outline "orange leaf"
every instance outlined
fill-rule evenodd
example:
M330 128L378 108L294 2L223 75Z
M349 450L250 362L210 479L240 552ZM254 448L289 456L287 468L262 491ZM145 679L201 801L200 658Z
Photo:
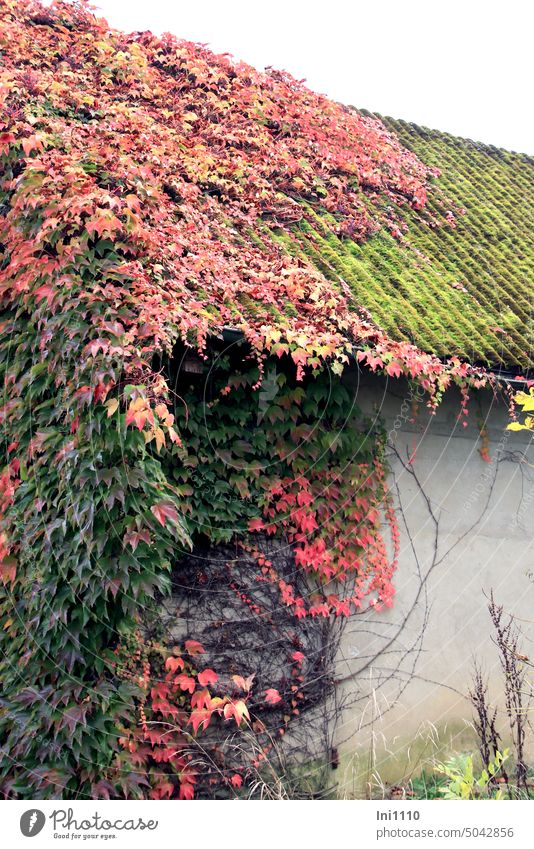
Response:
M5 586L9 581L12 586L16 580L17 563L14 557L6 557L0 564L0 579Z
M230 702L225 705L223 712L225 719L235 718L236 724L239 726L243 718L249 719L250 717L246 704L242 699L234 702Z
M255 678L255 673L250 674L246 679L239 675L233 675L232 678L236 685L242 689L246 692L250 692L254 678Z

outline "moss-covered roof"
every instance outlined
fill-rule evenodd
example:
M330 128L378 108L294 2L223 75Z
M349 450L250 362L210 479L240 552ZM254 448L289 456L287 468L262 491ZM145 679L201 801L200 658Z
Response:
M46 9L39 0L0 0L0 157L4 157L0 202L6 232L0 243L0 297L9 302L36 289L38 299L45 296L52 314L67 295L64 283L94 261L91 251L112 251L114 280L121 297L133 297L139 339L150 330L158 345L168 350L179 336L200 349L227 326L240 330L258 352L292 356L300 369L368 350L376 367L388 366L391 374L437 374L442 364L436 357L479 364L525 370L532 366L531 273L534 255L528 205L533 195L533 159L358 111L314 93L284 72L260 73L249 66L174 37L115 31L81 4L61 1ZM94 290L84 281L82 291L91 298Z
M357 304L364 305L379 324L395 338L410 340L425 350L444 356L459 355L473 362L527 369L533 365L534 305L532 286L534 259L531 207L534 199L534 157L511 152L389 118L381 119L423 163L441 170L429 195L427 218L405 206L404 215L410 238L404 245L384 229L363 244L338 239L317 217L316 228L303 223L295 231L303 251L331 279L342 277L349 287ZM433 222L431 214L437 201L442 209L444 198L450 201L452 227Z

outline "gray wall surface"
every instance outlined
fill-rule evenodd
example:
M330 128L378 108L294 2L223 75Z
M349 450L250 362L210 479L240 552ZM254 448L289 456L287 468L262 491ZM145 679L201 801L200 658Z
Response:
M474 748L474 740L465 726L473 714L467 698L475 657L489 674L491 695L502 710L502 677L487 606L489 592L493 591L496 601L516 616L524 631L523 652L534 656L534 582L529 573L534 573L534 467L534 450L529 435L505 430L509 417L507 406L487 391L472 393L468 427L458 422L459 397L455 389L448 392L434 417L421 405L416 420L412 421L410 390L407 384L354 374L348 379L359 406L367 412L379 411L386 421L391 469L390 481L401 531L400 563L395 577L396 595L393 609L378 612L370 611L352 619L344 634L337 670L346 707L337 731L338 744L344 754L346 795L350 795L363 780L370 781L371 766L375 781L401 779L431 754L444 749ZM479 432L482 423L488 430L490 462L481 459Z

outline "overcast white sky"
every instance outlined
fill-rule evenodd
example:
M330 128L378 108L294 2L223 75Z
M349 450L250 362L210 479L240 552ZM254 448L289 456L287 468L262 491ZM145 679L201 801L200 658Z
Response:
M228 52L262 70L267 64L289 71L298 78L305 78L310 87L337 100L507 148L534 153L534 134L532 112L533 1L523 0L462 0L369 0L306 2L300 0L156 0L93 0L112 26L127 30L169 31L182 38L207 43L217 52Z

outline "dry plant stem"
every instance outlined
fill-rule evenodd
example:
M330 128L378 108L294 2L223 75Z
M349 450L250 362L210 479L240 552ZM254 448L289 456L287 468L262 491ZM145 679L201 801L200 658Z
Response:
M495 632L495 642L499 651L501 666L504 675L505 695L505 707L516 755L516 780L518 789L523 789L529 797L530 794L527 782L527 766L525 762L525 744L528 704L530 700L530 694L525 692L526 676L526 667L519 657L518 648L520 632L512 616L508 616L508 622L503 619L504 611L502 605L497 605L491 592L488 607Z
M469 697L473 706L475 714L473 720L473 724L479 740L479 750L483 767L487 770L499 751L502 751L501 738L496 726L497 710L488 703L488 684L479 665L475 663L472 688L469 692ZM501 775L508 785L508 776L503 765L501 769ZM492 777L491 782L495 783L495 777Z

